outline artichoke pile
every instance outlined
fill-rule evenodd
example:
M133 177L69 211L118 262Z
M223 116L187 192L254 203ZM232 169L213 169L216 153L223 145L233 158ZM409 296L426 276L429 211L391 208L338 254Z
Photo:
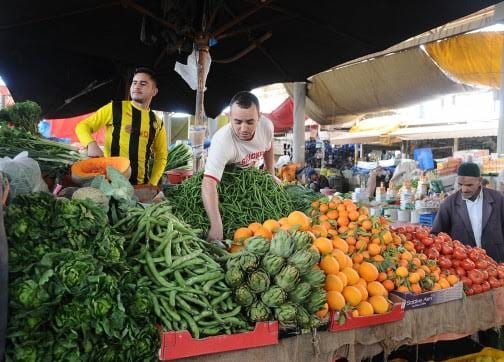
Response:
M292 233L280 229L273 237L271 241L259 236L251 237L244 242L246 246L241 252L229 255L226 265L226 272L225 277L226 283L234 289L234 298L236 303L242 306L250 322L257 322L277 319L282 327L299 327L306 330L319 327L323 322L314 314L323 308L326 301L326 296L324 288L325 277L324 272L314 266L319 262L319 253L311 247L311 238L308 233L297 231Z

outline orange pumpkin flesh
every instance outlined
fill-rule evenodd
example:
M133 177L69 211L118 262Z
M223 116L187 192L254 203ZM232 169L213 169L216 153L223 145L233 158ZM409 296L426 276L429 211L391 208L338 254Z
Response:
M121 157L103 157L99 158L92 158L77 162L71 166L72 179L75 183L80 184L90 180L99 175L106 175L107 167L110 166L115 168L125 176L129 178L131 172L130 167L130 162L127 158Z

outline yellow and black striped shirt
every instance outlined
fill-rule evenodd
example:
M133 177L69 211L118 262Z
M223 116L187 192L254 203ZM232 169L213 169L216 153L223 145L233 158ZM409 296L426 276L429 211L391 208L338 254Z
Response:
M118 102L114 101L100 108L96 113L79 123L76 127L75 131L80 142L83 146L87 146L90 142L94 141L92 134L106 126L104 157L120 156L128 158L131 164L131 174L130 183L135 184L143 184L149 182L154 185L158 184L166 165L168 152L166 134L166 130L161 120L151 111L138 108L130 101ZM154 156L154 163L149 179L149 160L152 152Z

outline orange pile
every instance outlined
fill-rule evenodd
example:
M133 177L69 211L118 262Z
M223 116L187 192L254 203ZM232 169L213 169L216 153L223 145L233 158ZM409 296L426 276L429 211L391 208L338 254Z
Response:
M390 230L388 221L382 217L370 217L366 207L359 207L350 200L336 197L324 197L312 203L307 215L300 211L296 211L278 220L267 220L262 223L254 223L236 230L231 251L235 252L241 250L246 239L252 236L260 235L270 240L276 231L281 229L306 231L311 234L313 241L312 247L321 254L319 267L325 272L328 310L347 312L353 316L364 316L387 313L393 304L388 300L388 293L393 290L418 294L425 291L448 288L458 282L458 278L454 275L443 274L434 260L428 260L424 254L415 252L414 244L403 235ZM325 316L327 309L318 311Z

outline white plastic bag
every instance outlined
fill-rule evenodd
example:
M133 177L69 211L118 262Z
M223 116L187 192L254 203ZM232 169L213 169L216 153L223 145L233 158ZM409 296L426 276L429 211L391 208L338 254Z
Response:
M19 154L12 159L8 157L0 158L0 171L1 171L8 176L10 187L9 199L13 198L17 195L40 191L49 192L47 185L42 178L40 167L38 162L28 157L28 152L24 151Z

